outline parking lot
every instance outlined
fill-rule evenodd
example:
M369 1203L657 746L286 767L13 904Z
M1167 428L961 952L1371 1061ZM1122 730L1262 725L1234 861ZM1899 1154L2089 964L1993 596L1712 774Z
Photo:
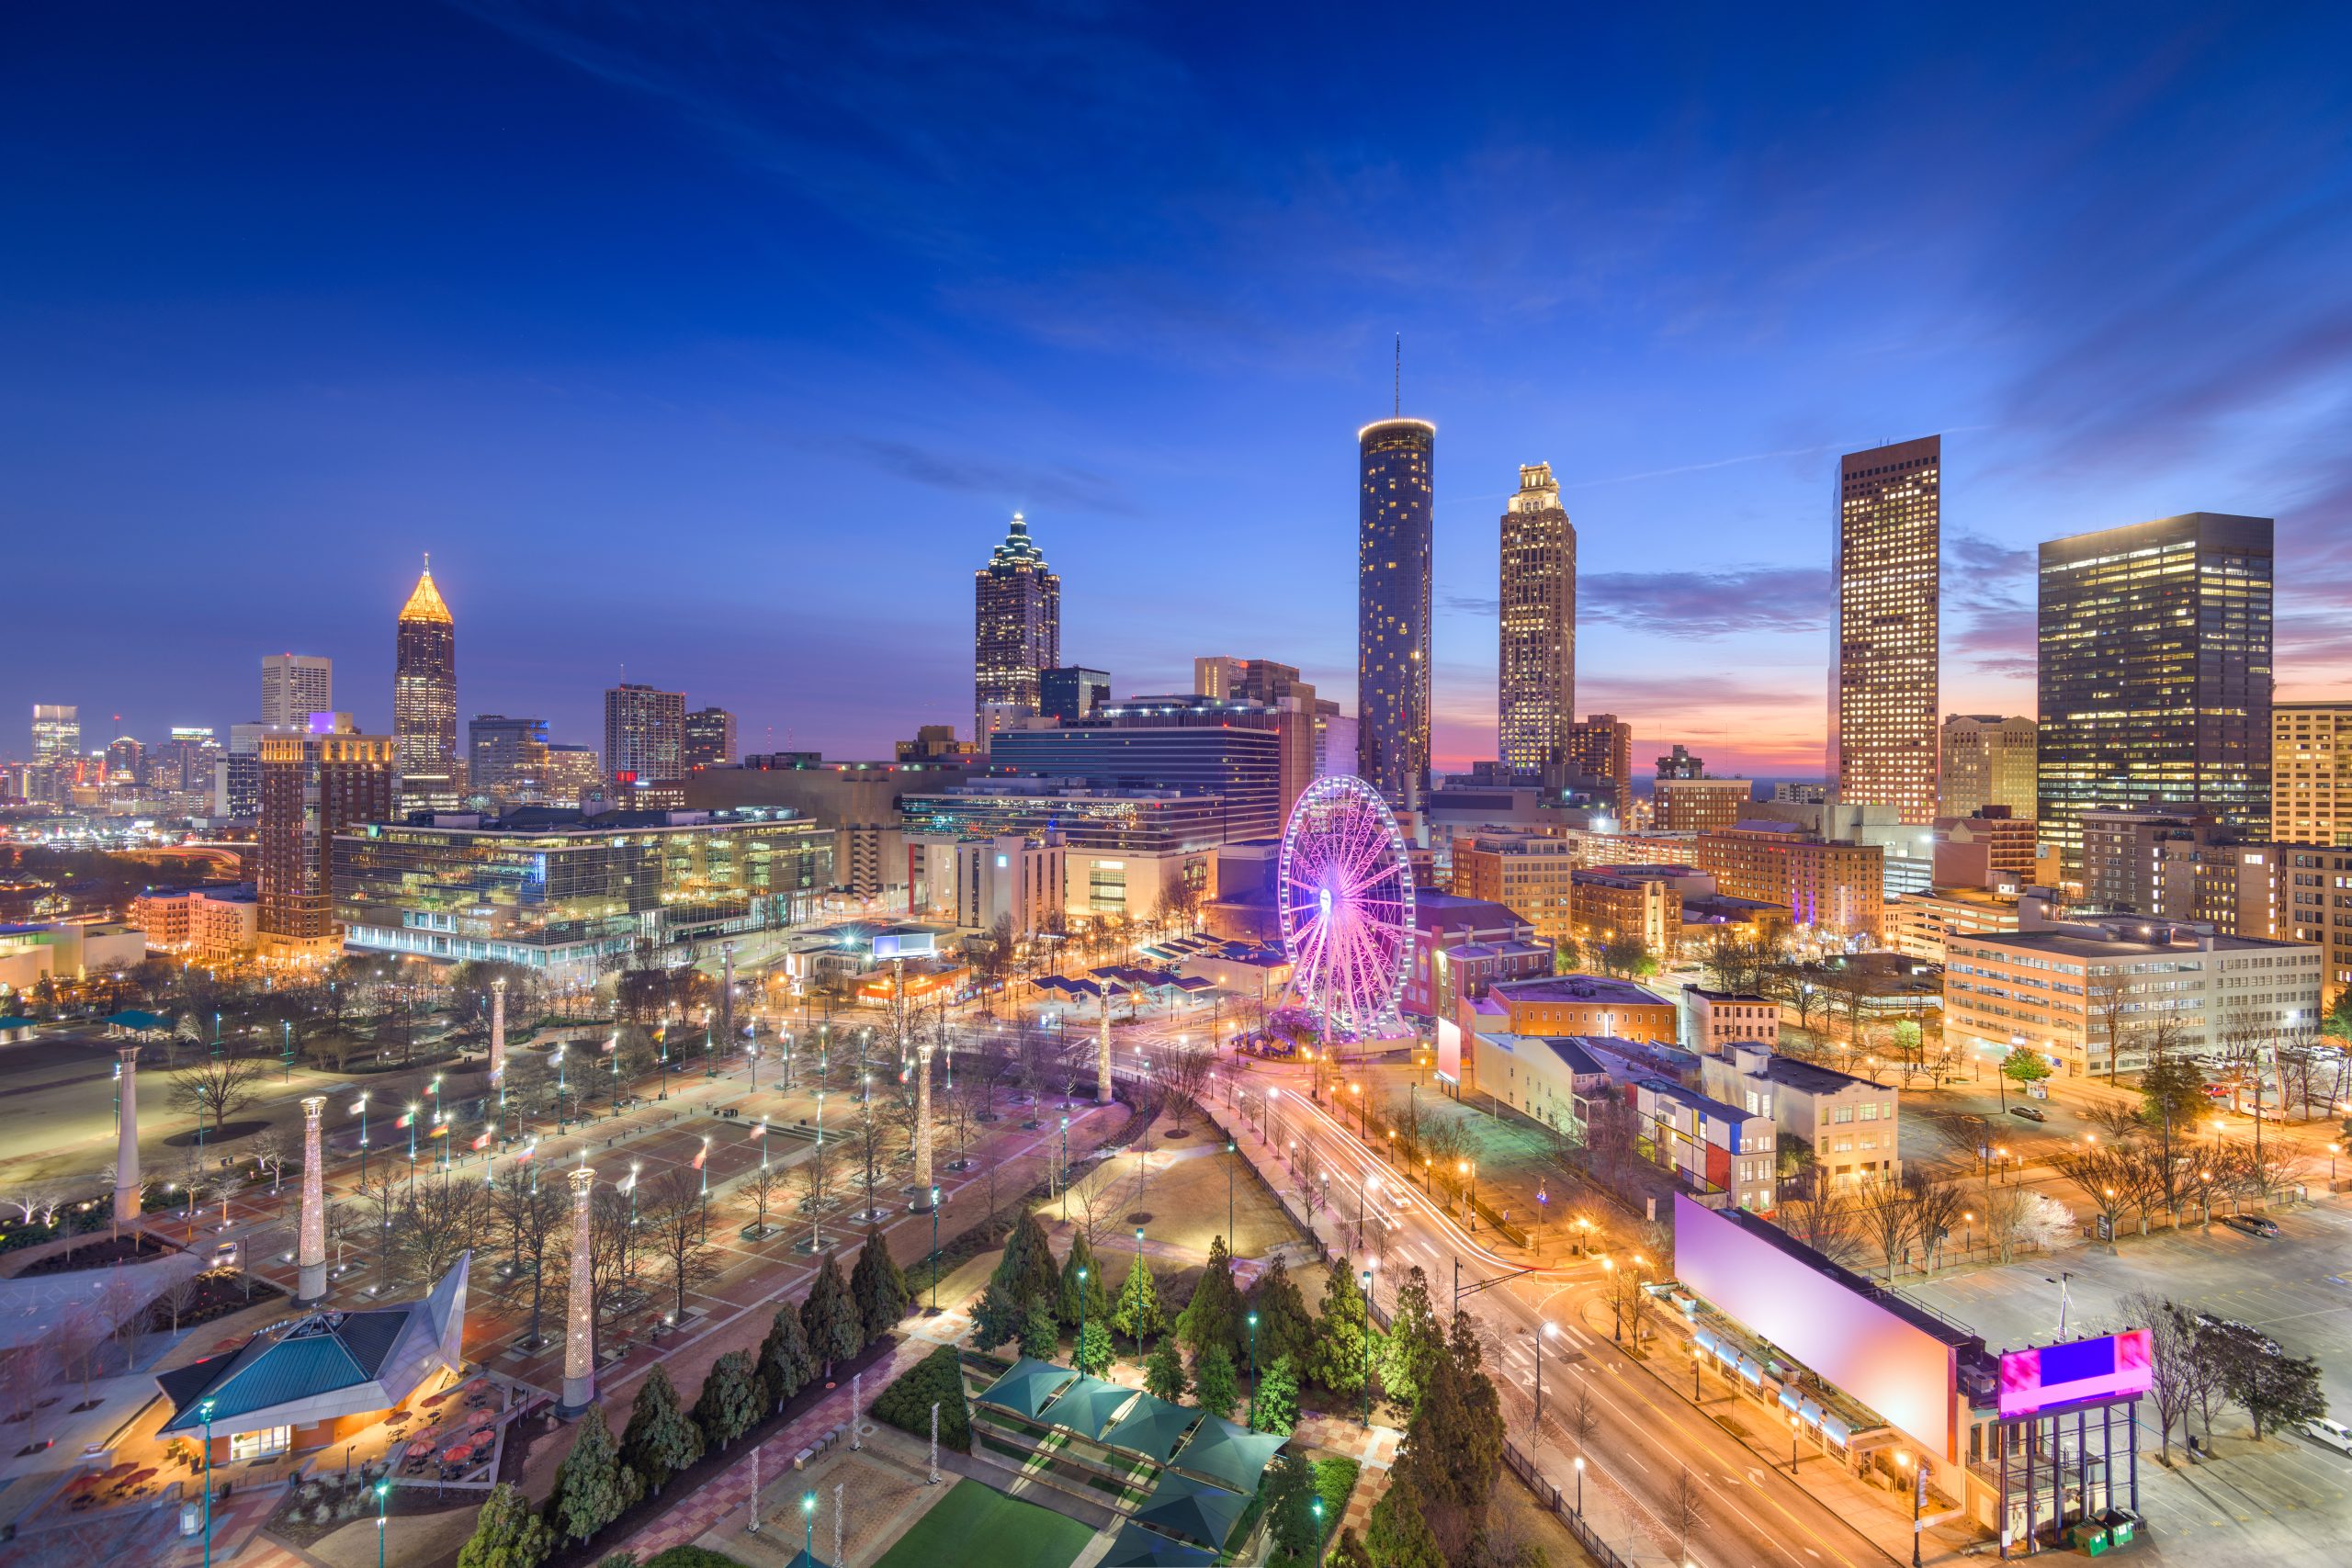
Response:
M2332 1414L2352 1412L2352 1212L2328 1205L2281 1212L2278 1239L2261 1239L2222 1226L2142 1240L2127 1238L2116 1253L2097 1246L1950 1279L1905 1292L1982 1334L1995 1350L2047 1341L2056 1335L2060 1268L2067 1274L2069 1337L2128 1326L2117 1309L2122 1296L2150 1291L2187 1306L2249 1323L2278 1341L2287 1352L2317 1359ZM2216 1410L2221 1456L2216 1462L2166 1470L2154 1462L2153 1404L2144 1404L2141 1502L2154 1529L2148 1544L2157 1555L2181 1562L2234 1561L2222 1554L2245 1551L2276 1562L2340 1562L2352 1526L2352 1460L2292 1433L2251 1445L2242 1409Z

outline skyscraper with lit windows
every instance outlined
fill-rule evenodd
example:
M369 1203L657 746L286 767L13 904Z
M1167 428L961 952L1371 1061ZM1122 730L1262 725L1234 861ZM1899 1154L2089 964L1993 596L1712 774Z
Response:
M461 791L457 728L454 619L434 583L428 560L397 620L393 734L400 774L399 810L457 809Z
M1926 826L1937 816L1939 654L1940 436L1931 436L1845 455L1840 465L1835 578L1837 599L1837 660L1832 689L1829 769L1839 804L1893 806L1903 824Z
M1012 705L1035 715L1040 708L1039 673L1061 664L1059 642L1059 581L1029 535L1024 517L1015 513L1004 540L993 550L989 563L975 572L975 739L985 736L989 705Z
M1567 761L1567 732L1574 721L1577 539L1548 462L1520 468L1521 487L1500 520L1498 705L1500 761L1517 777L1533 777Z
M1430 652L1434 425L1428 421L1398 417L1368 424L1360 430L1358 772L1397 809L1419 809L1429 786L1430 750Z
M2044 542L2039 556L2037 809L2043 842L2057 844L2067 878L2081 876L2084 812L2099 807L2199 807L2255 840L2268 837L2271 814L2273 523L2269 518L2197 513Z

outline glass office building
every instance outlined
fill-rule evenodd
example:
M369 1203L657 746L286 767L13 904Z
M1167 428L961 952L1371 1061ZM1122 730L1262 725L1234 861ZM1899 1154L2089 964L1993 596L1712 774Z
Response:
M2256 840L2268 837L2271 749L2273 522L2267 518L2198 513L2045 542L2039 549L2037 812L2044 842L2059 846L2068 879L2081 877L2084 813L2096 807L2199 806Z
M1171 711L1149 723L1141 714L1115 707L1106 711L1106 722L1084 726L1003 731L991 739L989 761L1002 772L1069 781L1089 788L1194 791L1216 797L1217 843L1276 835L1282 830L1282 735L1261 717L1238 711L1228 720L1205 711Z
M1041 780L979 783L901 797L900 809L906 831L985 837L1058 833L1071 848L1142 854L1209 850L1223 842L1227 815L1223 798L1216 794L1157 790L1091 790Z
M790 924L831 881L833 833L809 820L757 814L619 812L594 818L544 810L517 813L506 819L443 816L436 824L371 824L339 834L334 840L333 885L337 919L349 947L450 960L496 960L583 976L643 941L668 943L708 939Z

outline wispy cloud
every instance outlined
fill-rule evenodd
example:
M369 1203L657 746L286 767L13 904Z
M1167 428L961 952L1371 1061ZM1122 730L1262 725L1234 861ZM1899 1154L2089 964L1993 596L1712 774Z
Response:
M1589 574L1578 584L1579 620L1608 623L1694 639L1710 639L1739 633L1796 633L1820 630L1829 623L1830 582L1826 570L1743 565L1716 571L1614 572Z
M961 493L984 494L1016 504L1053 504L1081 512L1125 517L1139 516L1142 512L1112 478L1079 468L1028 468L966 455L947 455L935 447L888 438L842 434L814 446L850 452L880 469L927 487Z

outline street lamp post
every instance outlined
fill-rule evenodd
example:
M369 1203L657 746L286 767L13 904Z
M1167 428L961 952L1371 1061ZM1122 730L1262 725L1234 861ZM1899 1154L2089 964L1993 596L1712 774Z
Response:
M1080 1315L1077 1338L1073 1348L1073 1369L1083 1373L1084 1344L1084 1330L1086 1320L1087 1281L1090 1270L1083 1265L1078 1270Z
M215 1401L209 1398L200 1403L199 1413L202 1427L204 1450L203 1482L203 1559L206 1568L209 1568L211 1558L211 1510L212 1490L210 1480L212 1459L210 1427Z
M1604 1274L1604 1287L1610 1297L1612 1309L1612 1340L1622 1344L1622 1307L1619 1295L1613 1282L1615 1265L1614 1258L1604 1256L1601 1259Z
M362 1187L366 1185L366 1172L368 1138L367 1115L368 1095L364 1092L357 1097L356 1108L361 1119L362 1125L359 1141L360 1159L359 1181Z
M1910 1478L1913 1545L1912 1568L1922 1568L1920 1551L1920 1493L1924 1489L1926 1475L1924 1464L1915 1472L1913 1457L1905 1451L1897 1454L1897 1464Z
M813 1523L817 1504L817 1494L811 1490L805 1494L801 1503L805 1524L803 1562L814 1564L813 1551Z
M1801 1432L1801 1421L1797 1416L1792 1415L1790 1419L1792 1448L1792 1458L1791 1468L1792 1476L1797 1472L1800 1461L1799 1438Z
M1250 1430L1255 1431L1254 1419L1255 1396L1258 1382L1255 1367L1255 1334L1259 1319L1259 1314L1253 1311L1247 1314L1250 1379L1250 1392L1249 1406L1249 1426Z
M1581 1455L1575 1457L1573 1465L1576 1480L1576 1501L1575 1511L1577 1517L1581 1520L1581 1498L1582 1480L1586 1465L1585 1458Z
M1360 1281L1366 1305L1367 1320L1364 1343L1362 1426L1368 1430L1370 1400L1370 1354L1371 1350L1370 1309L1372 1296L1373 1270L1368 1267L1360 1271ZM1539 1403L1538 1409L1540 1421L1540 1370L1539 1366Z
M384 1568L385 1555L385 1537L387 1519L386 1514L390 1485L389 1479L379 1480L374 1489L379 1502L379 1568Z

